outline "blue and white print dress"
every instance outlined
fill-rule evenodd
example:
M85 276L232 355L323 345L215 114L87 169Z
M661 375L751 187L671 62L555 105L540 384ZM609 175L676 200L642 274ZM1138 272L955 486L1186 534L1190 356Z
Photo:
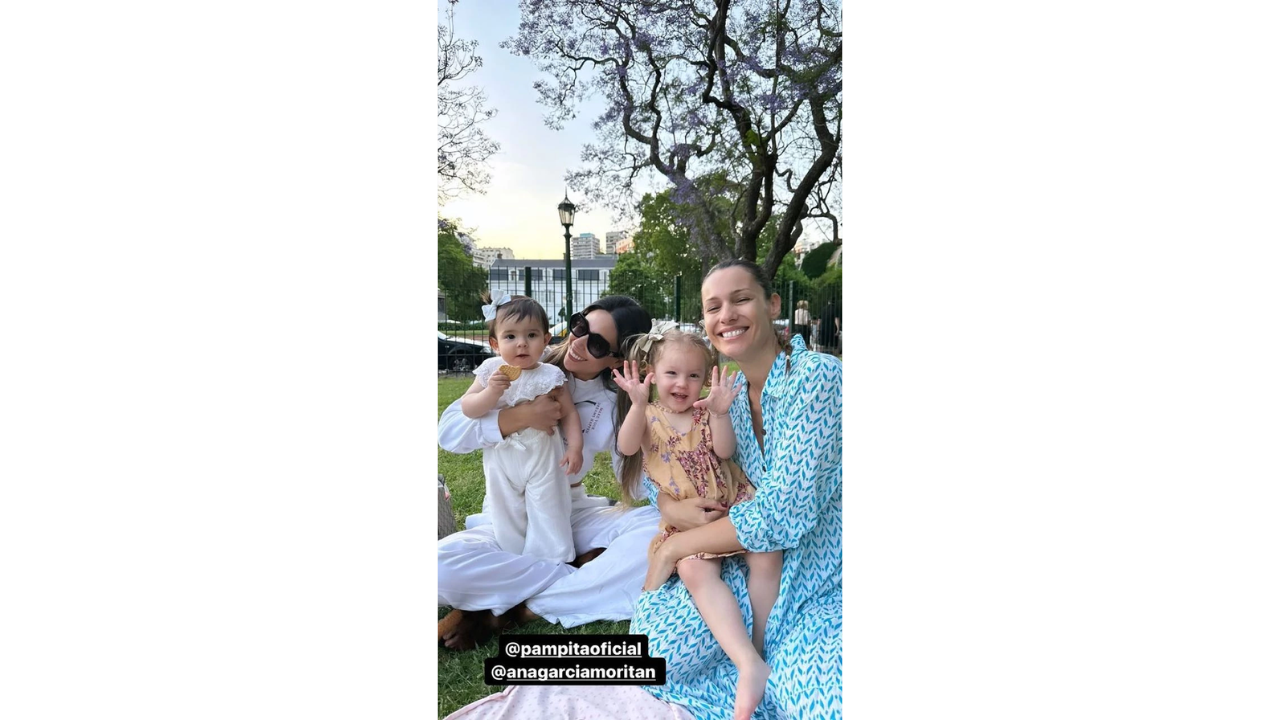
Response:
M765 433L763 454L753 432L748 396L744 389L736 398L730 412L737 441L735 458L757 490L754 499L732 507L729 516L741 544L750 552L785 550L779 596L766 625L765 654L771 670L763 702L752 716L753 720L836 718L841 716L842 547L841 418L842 364L832 356L808 351L799 336L793 338L789 372L787 354L780 353L767 377L761 399ZM710 633L684 585L675 576L659 589L640 595L630 631L648 636L651 656L666 658L666 685L645 688L661 700L685 706L697 719L731 719L738 671ZM753 620L746 587L747 568L740 556L723 560L722 576L737 598L749 631Z

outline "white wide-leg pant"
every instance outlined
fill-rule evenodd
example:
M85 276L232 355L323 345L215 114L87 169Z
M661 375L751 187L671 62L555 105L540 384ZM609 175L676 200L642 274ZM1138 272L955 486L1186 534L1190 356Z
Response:
M660 527L657 508L648 506L621 512L602 504L601 499L587 496L582 487L571 489L573 508L571 518L575 555L597 548L606 548L600 556L577 570L569 565L506 552L498 544L491 515L484 513L467 517L467 529L445 537L438 545L438 602L442 605L470 611L488 610L500 615L523 601L534 612L553 623L572 627L599 620L630 620L647 572L647 548Z
M503 551L559 562L568 562L575 558L570 519L571 504L569 490L570 480L560 465L565 447L558 428L552 435L531 428L513 434L496 447L483 451L483 465L487 500L497 542Z

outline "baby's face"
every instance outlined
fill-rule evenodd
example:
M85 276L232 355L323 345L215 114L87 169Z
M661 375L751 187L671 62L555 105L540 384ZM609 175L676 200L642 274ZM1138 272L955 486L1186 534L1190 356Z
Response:
M674 346L662 352L654 368L655 380L659 402L670 411L681 413L689 409L699 398L706 379L705 358L702 354L683 347Z
M495 338L490 338L490 345L501 356L505 363L524 369L530 369L536 366L550 338L549 334L544 332L540 323L534 318L530 317L520 320L499 321L495 329Z

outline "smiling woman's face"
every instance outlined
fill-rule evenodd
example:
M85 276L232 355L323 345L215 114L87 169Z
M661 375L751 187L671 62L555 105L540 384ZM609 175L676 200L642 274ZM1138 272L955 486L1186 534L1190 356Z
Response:
M739 360L761 351L776 352L777 338L771 321L779 314L781 299L776 293L766 298L764 290L747 270L741 267L729 267L713 272L705 278L702 287L703 317L707 334L715 348L725 355Z
M571 337L571 341L563 362L565 370L573 374L580 379L589 379L610 368L620 365L620 361L616 357L594 358L587 349L588 335L580 337ZM610 313L602 309L596 309L585 315L591 332L603 336L609 343L611 351L617 351L618 347L617 326Z

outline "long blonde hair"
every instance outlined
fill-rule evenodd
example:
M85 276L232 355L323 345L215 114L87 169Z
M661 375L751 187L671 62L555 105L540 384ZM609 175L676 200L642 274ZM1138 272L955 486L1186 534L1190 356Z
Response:
M625 359L638 363L638 373L642 380L657 364L664 353L673 347L684 346L697 349L704 357L704 386L710 386L710 373L718 358L700 336L671 328L657 337L646 335L634 336L628 339L630 348ZM623 509L633 506L637 500L646 498L642 485L644 447L632 455L623 457L619 475L621 502L617 505ZM633 404L629 394L619 388L617 392L615 427L620 429ZM650 386L650 401L657 388ZM645 338L651 338L651 342L645 342Z

